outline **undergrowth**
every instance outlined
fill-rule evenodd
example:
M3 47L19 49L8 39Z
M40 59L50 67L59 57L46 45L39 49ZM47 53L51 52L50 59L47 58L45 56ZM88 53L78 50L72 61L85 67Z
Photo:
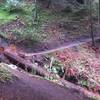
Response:
M12 76L11 73L6 69L2 67L4 66L0 66L0 81L3 82L11 81L12 80Z
M0 24L4 24L16 19L16 16L15 15L11 15L6 11L0 10Z
M44 40L46 36L46 34L44 34L43 29L45 24L49 23L54 17L54 16L51 12L47 11L44 11L42 10L33 3L34 4L29 4L26 2L20 2L22 3L17 3L19 4L18 6L20 7L17 7L17 5L15 6L14 4L14 7L12 2L12 5L7 4L5 4L5 6L0 6L0 19L1 23L0 23L1 25L12 21L17 19L18 18L22 20L20 21L23 21L25 25L25 29L18 29L18 28L10 30L11 31L13 32L11 33L17 33L13 35L15 35L15 38L18 33L18 40L23 39L28 39L34 42L36 42ZM6 7L5 7L6 5L8 6ZM5 34L4 32L3 34Z

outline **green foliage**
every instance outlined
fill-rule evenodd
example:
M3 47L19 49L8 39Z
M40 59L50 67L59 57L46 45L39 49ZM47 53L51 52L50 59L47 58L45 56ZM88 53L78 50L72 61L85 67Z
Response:
M44 78L47 78L45 79L52 80L57 80L57 77L59 80L59 77L62 77L64 73L63 66L59 61L55 59L54 62L53 62L51 67L48 65L43 66L46 68L48 72L55 74L55 76L52 76L52 75Z
M61 77L62 77L64 73L63 66L59 61L55 60L53 64L53 68L55 68L57 72L57 74Z
M7 11L9 12L15 9L16 9L20 8L21 4L22 3L18 0L6 0L5 3L4 3L2 8Z
M86 18L84 17L88 16L88 12L89 13L87 8L83 8L81 9L80 9L74 12L70 13L70 16L68 16L72 18L70 19L77 21L75 20L80 20Z
M42 41L43 37L43 35L42 34L38 34L35 28L29 27L24 28L26 29L16 29L12 30L13 34L14 32L17 39L15 40L21 40L30 41L30 45L29 43L30 46L32 42L33 45L34 42L38 42Z
M15 9L19 9L20 7L19 8L20 2L17 0L5 0L0 6L0 24L4 24L16 19L16 15L15 14L11 14L10 12Z
M21 12L18 13L19 17L24 20L28 27L29 27L33 26L34 18L34 16L32 15L36 14L35 8L36 10L35 5L36 4L27 5L29 4L23 3L22 7L21 8Z
M12 76L10 72L2 67L0 65L0 81L2 82L11 81L12 80Z
M22 9L22 11L25 13L20 13L19 16L21 18L26 22L27 26L31 26L30 27L34 26L36 28L40 28L41 26L49 21L51 21L54 17L54 16L51 12L43 10L42 10L37 6L34 4L30 5L26 4L23 4Z
M86 87L90 87L88 85L88 81L86 80L82 80L82 84L81 82L82 86Z
M32 70L31 74L36 75L37 72L33 67Z
M6 11L0 10L0 24L3 24L11 21L16 19L16 16L15 15L11 15Z
M14 33L18 33L19 35L19 39L24 38L30 40L34 42L39 42L43 40L45 40L43 39L47 36L43 34L42 25L44 25L46 22L46 24L51 21L54 17L54 15L53 15L49 12L41 10L38 8L36 9L38 10L36 10L35 5L31 5L31 6L26 4L22 7L24 11L25 12L27 13L18 13L18 16L24 21L26 26L25 29L22 30L16 29L13 30ZM38 12L38 16L36 18L35 15L36 11Z
M24 29L19 29L21 30L17 29L11 30L12 31L15 33L15 32L19 34L19 39L22 38L29 39L33 41L41 41L42 38L42 41L45 37L43 33L42 26L43 25L48 22L52 20L50 19L53 19L54 16L50 12L41 10L37 5L33 3L34 4L27 4L27 2L23 1L25 2L23 2L19 0L6 0L6 2L2 4L5 6L1 6L0 17L1 20L1 24L5 24L6 23L16 19L16 16L22 20L25 24L26 28Z
M92 7L93 8L92 12L93 10L93 15L97 17L99 12L99 5L96 1L96 3L94 3Z

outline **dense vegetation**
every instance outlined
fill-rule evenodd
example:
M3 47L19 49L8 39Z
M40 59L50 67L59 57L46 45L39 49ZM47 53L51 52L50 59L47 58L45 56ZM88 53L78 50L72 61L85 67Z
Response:
M45 27L43 27L49 25L50 22L54 20L58 20L58 21L63 23L62 21L66 22L66 24L68 20L73 21L80 21L84 19L85 20L87 20L87 16L89 19L89 7L88 2L78 1L73 1L65 0L62 2L59 0L58 4L56 1L57 0L53 1L45 0L44 1L38 0L36 2L32 1L34 3L27 3L26 1L22 0L4 0L0 5L0 13L1 25L18 19L22 22L24 29L19 29L15 28L9 31L13 31L10 33L18 33L19 37L18 38L20 41L20 38L26 38L26 37L33 40L38 41L43 41L44 38L48 38L46 39L50 38L48 37L49 33L47 33L44 31ZM94 12L93 15L94 17L98 18L98 4L99 3L95 2L93 4L93 11ZM46 6L41 6L43 5L41 4L49 5L49 7L43 8ZM85 29L83 30L89 31L89 27L88 30ZM4 30L3 34L8 32L6 32ZM48 9L50 9L49 10L45 10ZM48 11L50 10L51 8L51 11ZM96 28L97 27L93 28L96 29ZM64 4L65 3L67 4ZM41 8L42 7L42 10ZM60 11L62 12L59 12Z

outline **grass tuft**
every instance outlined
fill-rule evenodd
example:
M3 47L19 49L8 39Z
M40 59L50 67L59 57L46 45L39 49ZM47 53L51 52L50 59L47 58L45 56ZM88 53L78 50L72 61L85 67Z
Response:
M12 81L12 74L6 69L2 67L4 66L0 66L0 81L3 82Z
M6 11L0 10L0 24L4 24L16 19L16 16L15 15L11 15Z

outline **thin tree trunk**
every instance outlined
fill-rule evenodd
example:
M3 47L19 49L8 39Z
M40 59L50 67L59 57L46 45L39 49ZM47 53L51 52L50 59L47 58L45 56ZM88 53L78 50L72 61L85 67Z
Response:
M51 4L51 0L49 0L48 3L47 8L49 8Z
M100 0L99 1L99 28L100 26Z
M34 0L35 9L34 7L33 12L33 25L36 25L38 16L37 13L37 0Z
M89 9L90 19L90 32L92 40L92 45L95 46L95 42L93 29L93 24L92 11L92 0L89 0L89 5L90 3L89 7L90 5Z

